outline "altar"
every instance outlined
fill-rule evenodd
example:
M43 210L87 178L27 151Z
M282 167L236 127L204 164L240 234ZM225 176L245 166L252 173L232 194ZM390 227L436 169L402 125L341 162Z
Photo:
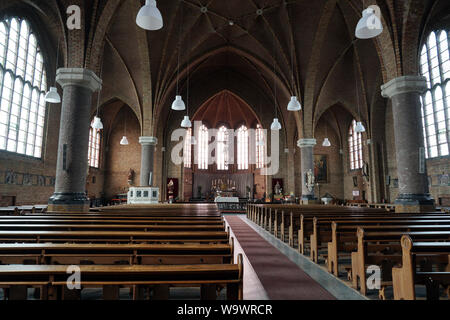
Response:
M211 192L214 197L214 201L217 205L220 212L245 212L246 201L240 201L236 187L236 183L229 179L225 180L220 179L216 180L213 180L211 184Z

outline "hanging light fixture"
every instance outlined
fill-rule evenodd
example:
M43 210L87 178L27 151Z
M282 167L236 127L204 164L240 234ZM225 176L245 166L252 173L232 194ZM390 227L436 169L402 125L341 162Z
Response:
M377 15L373 7L369 7L362 12L362 17L359 21L356 28L355 32L355 36L360 39L366 39L375 38L383 32L383 27L380 19Z
M276 88L276 81L275 74L276 70L275 61L275 53L276 55L275 46L275 38L273 34L273 70L274 90L274 103L275 113L275 117L271 125L271 129L272 131L276 131L281 130L282 127L277 117L277 106L276 95L277 97Z
M281 130L282 127L280 123L279 122L278 118L274 118L274 119L271 125L271 130L276 131Z
M126 136L126 120L125 118L124 131L124 135L121 140L120 143L120 145L128 145L129 143L129 142Z
M103 129L103 125L101 120L99 116L98 115L100 99L101 89L98 91L97 104L97 110L95 118L94 116L94 121L92 125L92 128L99 130L101 130ZM102 78L102 72L103 64L100 70L100 78Z
M288 103L287 110L290 111L294 112L302 110L301 109L301 105L299 101L298 102L298 97L293 95L291 98L290 102ZM291 41L291 82L293 89L295 85L294 78L294 45L295 47L294 41L292 36Z
M181 41L181 37L183 21L181 20L179 31L178 48L177 56L178 54L177 61L177 72L176 93L176 97L172 104L172 110L178 111L182 111L186 109L185 104L182 98L179 94L179 77L180 61ZM181 13L182 15L182 10Z
M292 96L287 108L288 111L300 111L301 109L301 105L298 100L297 96Z
M127 145L129 144L128 140L126 136L123 136L120 142L121 145Z
M185 104L180 95L177 95L173 103L172 104L172 110L178 111L182 111L185 110Z
M94 129L101 130L103 129L103 125L100 118L96 116L94 118L94 123L93 121L92 128Z
M45 101L49 103L56 104L60 103L61 102L61 98L59 94L58 93L56 86L56 75L55 77L55 82L54 86L50 87L50 88L45 97ZM56 62L55 71L55 76L56 74L58 65L59 55L59 41L58 39L57 52Z
M184 118L181 123L181 127L186 128L191 128L192 126L192 124L189 118L189 116L184 116Z
M359 66L356 66L355 71L355 84L356 88L357 100L358 114L360 119L361 119L361 115L359 101L360 103L359 98L358 84L357 67ZM366 131L361 121L358 121L355 127L355 132L360 133L362 133Z
M45 101L49 103L56 104L60 103L61 101L60 95L58 94L57 89L58 88L51 86L45 97Z
M325 136L323 143L322 144L323 147L329 147L331 146L331 142L329 140L327 132L327 128L328 128L327 124L325 124L325 134L326 138Z
M356 124L355 131L358 133L364 133L366 131L364 125L363 126L362 122L357 122Z
M146 0L145 4L139 11L136 20L137 25L143 29L152 31L161 29L163 26L163 19L161 13L158 9L156 5L156 0Z

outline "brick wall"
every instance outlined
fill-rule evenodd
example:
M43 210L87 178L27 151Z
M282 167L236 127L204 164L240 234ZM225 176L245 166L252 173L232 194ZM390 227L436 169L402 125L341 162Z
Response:
M118 113L113 125L107 141L105 153L105 164L104 193L106 198L109 199L118 194L127 192L129 187L128 180L128 173L131 167L135 172L134 179L134 185L138 186L140 181L141 147L139 143L140 131L139 123L133 112L127 107L123 107ZM130 144L126 146L119 145L125 131L125 121L126 123L126 135Z

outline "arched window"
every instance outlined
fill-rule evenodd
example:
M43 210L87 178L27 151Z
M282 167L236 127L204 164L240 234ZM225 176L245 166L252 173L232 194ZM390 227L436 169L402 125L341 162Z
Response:
M237 135L237 160L238 170L244 170L248 169L249 165L249 135L248 130L246 126L242 125L238 130Z
M227 170L229 169L228 162L228 131L226 127L225 126L221 126L218 131L217 144L217 157L216 155L217 169L220 170Z
M198 169L200 169L204 170L208 169L208 148L209 136L207 126L203 125L199 128L198 137Z
M5 150L38 158L41 158L45 122L46 106L44 98L47 87L46 75L44 71L43 57L35 36L26 20L15 18L8 18L0 22L0 150Z
M184 141L184 147L183 151L184 161L184 167L187 168L191 168L192 166L191 161L192 137L191 139L192 133L192 129L190 128L189 127L186 131L186 135Z
M99 130L92 128L93 122L95 121L92 121L90 129L89 142L89 148L88 153L89 165L90 167L99 168L100 160L101 135L100 130Z
M263 168L264 164L265 146L264 131L261 125L257 123L256 132L256 168L259 169Z
M431 32L426 42L422 48L420 61L421 73L427 79L428 89L424 94L422 98L422 115L426 154L426 158L431 158L449 155L450 107L450 69L449 48L448 33L444 30L441 31Z
M350 166L351 170L361 169L363 167L362 150L362 134L356 132L356 120L353 120L351 125L349 129L349 139L348 137L349 145L349 152Z

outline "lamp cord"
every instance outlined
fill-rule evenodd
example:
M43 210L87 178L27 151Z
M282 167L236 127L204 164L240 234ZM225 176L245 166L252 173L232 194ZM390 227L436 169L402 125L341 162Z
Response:
M100 101L101 87L98 92L97 104L97 108L96 115L98 118L99 105ZM102 79L103 65L103 64L102 62L100 69L100 79Z
M60 44L60 40L58 37L57 50L56 57L55 72L55 76L54 85L56 88L56 76L58 67L59 59L59 50Z
M183 7L180 1L181 19L179 30L178 41L178 45L177 70L177 74L176 91L177 96L179 93L179 78L180 60L181 42L181 38L183 19Z

